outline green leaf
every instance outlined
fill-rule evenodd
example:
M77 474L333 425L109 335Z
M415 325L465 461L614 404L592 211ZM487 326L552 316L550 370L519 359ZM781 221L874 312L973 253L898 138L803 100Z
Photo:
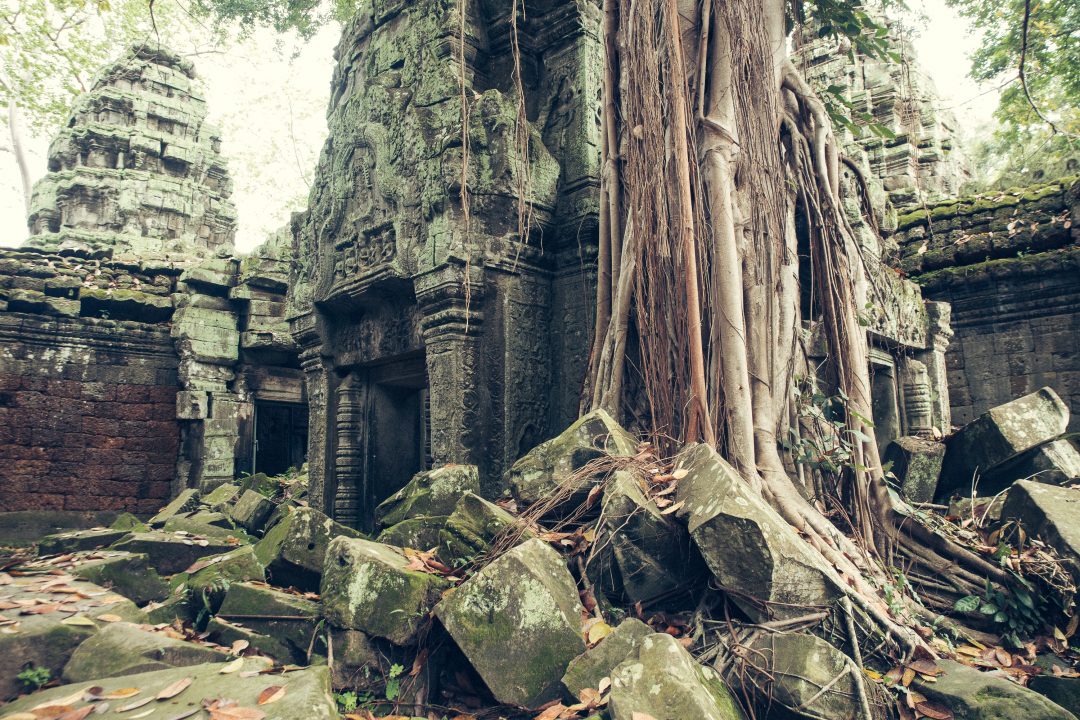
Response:
M954 609L958 612L966 613L975 611L979 607L980 601L980 597L973 595L969 595L957 600L954 604Z

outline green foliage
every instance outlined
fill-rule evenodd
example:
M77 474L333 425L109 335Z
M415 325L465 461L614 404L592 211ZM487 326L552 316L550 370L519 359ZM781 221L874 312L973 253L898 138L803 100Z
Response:
M954 610L963 613L977 612L991 620L1005 641L1014 648L1023 648L1022 638L1034 636L1044 625L1044 618L1047 611L1045 603L1028 582L1018 576L1014 576L1016 581L1005 591L996 590L988 580L982 597L971 595L961 598L954 603Z
M323 25L333 20L344 22L353 16L357 7L357 0L332 0L329 6L317 0L196 0L191 4L194 13L211 19L220 26L239 25L242 32L248 33L259 27L269 27L280 33L294 31L306 39L311 38Z
M33 691L42 687L48 683L52 678L50 669L42 667L36 667L31 665L22 670L16 677L28 690Z
M363 700L355 691L347 691L346 692L336 693L334 696L340 711L344 713L349 713L354 712Z
M393 702L399 697L401 680L400 678L404 671L404 666L395 663L391 667L386 680L385 696L387 700Z

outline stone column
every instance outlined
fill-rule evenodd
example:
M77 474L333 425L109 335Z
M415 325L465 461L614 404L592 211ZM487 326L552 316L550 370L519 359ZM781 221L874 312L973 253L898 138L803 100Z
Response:
M331 365L322 352L322 341L313 312L290 318L290 329L300 350L298 359L303 374L308 404L308 449L307 456L309 483L309 496L314 507L328 514L332 513L333 505L327 485L328 463L328 441L333 437L330 421L330 407Z
M483 440L487 413L483 410L482 371L480 340L484 318L482 310L484 295L483 269L475 266L469 267L469 293L466 292L466 267L452 262L417 276L414 281L415 292L422 316L422 328L430 398L431 451L434 464L459 463L484 464Z
M339 522L350 527L358 527L370 532L370 515L372 515L365 476L366 444L366 383L361 380L357 371L352 371L337 388L336 395L334 473L333 517Z
M951 407L949 395L945 354L954 332L951 327L951 305L946 302L929 302L925 302L928 318L928 349L916 355L919 361L925 364L930 391L930 398L932 426L944 434L949 431L951 424Z

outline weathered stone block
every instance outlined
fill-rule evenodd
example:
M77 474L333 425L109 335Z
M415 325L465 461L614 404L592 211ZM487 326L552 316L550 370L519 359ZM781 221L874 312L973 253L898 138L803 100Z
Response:
M1050 675L1038 675L1029 679L1028 687L1074 715L1080 714L1080 679L1071 677L1057 677Z
M219 512L198 511L193 513L176 515L165 522L162 529L167 532L185 532L204 538L225 538L232 537L239 540L247 540L246 535L235 527L230 518L223 513Z
M228 588L234 583L248 581L262 582L265 578L265 570L255 556L253 546L244 546L224 554L201 559L188 568L186 572L176 575L173 579L173 587L183 585L195 599L195 604L215 611L219 608Z
M256 632L274 638L289 648L295 662L304 662L318 623L320 612L318 603L301 596L275 589L260 583L241 582L231 584L216 617L234 623L238 623Z
M263 495L252 490L245 490L229 511L229 515L235 523L250 532L255 533L262 531L275 508L274 504Z
M760 620L804 614L807 607L827 605L838 596L835 580L819 558L774 509L758 496L730 465L708 446L698 444L687 447L678 457L677 465L688 473L679 481L676 502L684 503L679 515L687 518L690 534L721 588L730 590L732 600L751 617Z
M77 648L63 669L63 679L70 683L128 675L173 667L184 667L211 662L223 662L229 658L226 654L201 645L171 638L161 633L156 633L129 623L119 622L107 625L94 636L83 643Z
M1027 720L1076 720L1076 716L1039 694L994 673L984 672L951 660L941 659L936 664L946 672L937 676L935 682L926 682L916 678L915 684L918 691L931 700L944 705L951 710L956 720L1000 720L1015 718Z
M440 534L439 557L448 562L457 560L466 561L474 559L488 550L495 538L517 522L515 517L502 508L472 493L466 493L458 502ZM522 532L522 540L532 539L535 535L527 529Z
M597 645L571 661L562 679L563 685L572 696L579 698L585 688L598 689L601 679L611 676L613 670L638 649L643 639L654 634L653 630L640 620L630 618L621 623Z
M1035 392L994 408L959 430L946 443L946 451L937 496L944 499L955 490L968 495L975 477L984 475L1000 464L1025 451L1056 438L1066 431L1069 419L1069 409L1050 387L1045 387Z
M240 495L241 489L239 485L232 483L225 483L220 485L202 497L202 504L213 512L227 513Z
M385 528L411 518L437 516L448 516L453 510L461 496L467 492L480 493L478 470L474 465L448 465L415 475L407 485L384 501L375 510L378 526Z
M273 658L279 663L286 664L293 661L294 652L288 645L271 636L257 632L240 623L233 623L218 617L212 617L208 623L206 630L209 639L227 648L237 641L247 641L250 647ZM335 654L338 648L335 644ZM335 686L343 686L335 683Z
M440 542L440 533L447 521L448 516L423 516L404 520L382 531L377 538L378 543L404 548L412 548L422 550L429 550L437 548Z
M91 528L91 529L61 533L47 536L38 542L38 554L42 556L72 552L93 550L108 547L128 534L128 530L120 529Z
M606 455L633 455L638 443L603 410L595 410L579 419L560 435L539 445L514 463L506 475L506 483L520 505L527 506L551 496L563 484L571 481L573 473L583 467L590 461ZM575 494L586 491L591 482L586 478L577 483Z
M200 503L201 495L197 489L190 488L182 491L170 502L153 517L149 521L150 527L161 527L169 519L177 515L193 511L197 509Z
M182 420L203 420L209 417L210 393L205 391L189 390L178 391L176 398L176 418Z
M147 555L122 552L108 551L100 553L101 557L93 555L74 559L70 572L74 576L112 590L140 606L150 602L163 600L169 596L169 587L149 564Z
M412 644L425 617L450 584L441 577L409 568L410 559L398 548L361 539L337 538L329 544L320 594L325 618L336 627L361 630L373 636L385 638L398 645Z
M152 531L144 533L134 533L112 546L112 549L135 553L142 553L146 555L151 566L164 575L171 575L185 570L200 558L222 554L232 550L234 546L220 538L194 539L186 535L179 535L162 531Z
M748 691L760 693L798 718L828 718L832 720L856 720L862 717L855 685L855 673L861 672L848 656L821 638L806 633L772 633L764 635L753 643L750 651L755 657L749 664Z
M657 633L643 638L635 655L628 658L614 670L608 708L612 720L636 720L644 714L659 719L692 718L699 720L744 720L738 705L720 678L712 669L700 666L672 636Z
M1067 561L1075 579L1080 577L1080 488L1061 487L1030 481L1022 480L1014 483L1008 491L1001 515L1003 520L1018 519L1028 534L1040 537L1059 552Z
M1080 479L1080 453L1072 441L1063 438L1049 442L1027 451L1013 459L996 467L982 477L979 487L980 493L994 492L1009 485L1016 480L1029 479L1046 484L1063 485Z
M887 463L892 462L891 471L896 477L902 494L909 502L933 502L945 452L945 444L912 436L905 436L892 441L886 449L883 462Z
M435 614L499 702L535 707L559 696L561 679L569 663L585 650L581 627L581 608L576 586L560 555L541 541L534 539L514 548L481 570L442 600L435 608Z
M312 508L297 508L271 528L256 545L256 556L266 568L269 577L278 585L292 585L302 590L318 591L327 548L332 539L339 536L350 538L361 537L360 533L335 522L322 513Z

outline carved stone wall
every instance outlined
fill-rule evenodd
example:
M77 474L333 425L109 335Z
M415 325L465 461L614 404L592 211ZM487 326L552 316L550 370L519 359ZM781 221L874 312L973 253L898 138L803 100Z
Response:
M380 0L362 8L345 29L338 50L329 118L330 136L322 154L307 213L296 221L297 261L288 301L293 333L300 347L312 412L309 455L313 493L343 521L364 526L375 503L406 482L416 463L470 462L479 465L486 492L494 492L507 463L572 420L583 375L593 294L599 149L599 7L592 1L528 2L518 23L521 99L526 118L519 129L510 4L482 0L467 3L463 44L457 6L436 0ZM393 395L401 407L418 407L419 417L398 417L425 447L395 469L384 467L379 442L392 411L377 411L382 398ZM528 208L530 231L522 238L518 211Z
M1080 309L1080 233L1080 183L1072 178L1026 189L990 193L982 196L956 199L900 212L896 239L901 249L904 270L921 284L926 296L951 303L955 337L945 357L954 423L967 423L988 409L1045 386L1052 386L1072 408L1072 431L1080 429Z
M141 45L132 48L100 73L90 91L78 98L67 123L49 147L49 173L35 185L29 214L30 246L51 250L78 250L91 253L186 258L212 256L219 251L232 252L237 213L228 198L232 189L217 131L206 123L206 104L200 92L192 64L160 46Z

